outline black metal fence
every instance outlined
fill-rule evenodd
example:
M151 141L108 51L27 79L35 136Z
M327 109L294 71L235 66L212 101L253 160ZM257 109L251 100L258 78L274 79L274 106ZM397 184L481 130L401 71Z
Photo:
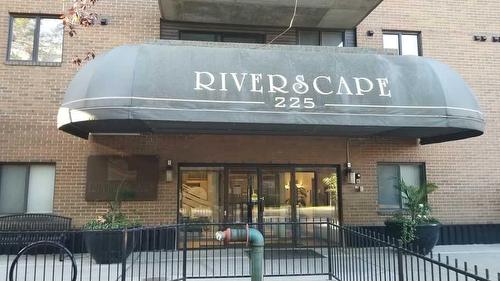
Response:
M123 230L97 231L39 232L0 232L0 264L0 280L9 280L9 270L17 252L30 241L45 240L56 235L64 235L65 245L73 255L77 269L77 280L85 281L124 280L179 280L205 278L233 278L250 276L249 267L249 249L245 243L233 243L226 245L214 239L215 232L223 229L245 227L244 224L181 224ZM313 220L300 222L274 221L252 225L265 235L264 276L317 275L323 275L324 279L351 280L500 280L500 276L491 276L487 270L480 273L477 267L439 256L422 256L400 245L397 241L367 230L340 226L327 221ZM13 272L12 280L70 280L73 270L69 257L62 252L42 245L31 250L18 259Z
M471 244L495 244L500 243L500 224L443 224L440 228L440 238L437 245L448 245ZM363 226L363 228L380 233L385 234L385 226Z
M333 231L333 240L342 244L332 248L333 261L332 276L338 280L393 280L397 281L410 280L444 280L448 281L475 280L500 280L500 272L493 276L487 268L480 272L477 265L472 266L466 262L460 262L456 259L452 260L447 256L435 255L432 252L426 256L419 254L420 250L403 246L401 241L361 228L347 227L332 225Z

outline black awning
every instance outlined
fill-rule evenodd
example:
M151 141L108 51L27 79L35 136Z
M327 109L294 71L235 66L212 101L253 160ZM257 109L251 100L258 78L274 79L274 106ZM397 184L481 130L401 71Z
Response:
M450 68L436 61L420 57L380 55L361 49L295 46L231 44L176 41L161 41L157 43L118 47L98 57L78 72L69 86L58 115L58 126L61 130L85 138L91 133L165 133L170 132L209 133L280 134L353 136L384 136L421 138L421 143L432 143L466 138L481 135L484 129L484 119L474 95L464 81Z

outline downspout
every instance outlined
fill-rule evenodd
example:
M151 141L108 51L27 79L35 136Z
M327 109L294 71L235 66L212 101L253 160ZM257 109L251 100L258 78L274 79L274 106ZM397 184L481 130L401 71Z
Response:
M224 231L218 231L215 235L216 240L220 241L224 241L225 245L232 241L237 242L246 242L248 247L250 245L250 263L251 281L262 281L263 279L264 246L264 238L261 232L254 228L250 228L248 224L247 224L245 229L234 229L228 228Z

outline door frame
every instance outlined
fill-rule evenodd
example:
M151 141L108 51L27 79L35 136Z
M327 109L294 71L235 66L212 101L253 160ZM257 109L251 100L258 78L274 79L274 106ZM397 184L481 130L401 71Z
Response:
M198 162L181 162L177 164L177 173L176 177L177 181L177 203L176 218L178 223L180 220L180 213L181 181L181 169L190 167L194 168L209 167L223 167L223 182L222 186L224 194L223 196L226 198L228 189L228 173L231 168L255 168L257 172L257 185L259 197L262 193L262 169L282 168L290 170L291 174L291 183L292 195L291 193L292 204L296 202L296 188L294 179L297 168L311 168L311 170L318 168L331 168L336 170L337 176L337 198L338 218L339 224L343 225L343 200L342 196L343 170L341 164L307 164L287 163L283 164L277 163L227 163L212 162L208 163ZM296 207L292 206L292 219L296 214Z

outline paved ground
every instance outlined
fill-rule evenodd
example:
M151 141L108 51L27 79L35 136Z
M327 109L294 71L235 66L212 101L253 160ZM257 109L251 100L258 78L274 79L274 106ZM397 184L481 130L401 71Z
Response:
M435 254L439 253L443 256L449 256L450 260L450 263L455 264L454 258L461 262L461 268L463 268L463 262L468 262L468 269L473 269L477 264L479 272L484 272L485 268L490 269L490 276L500 277L498 275L500 272L500 244L477 244L473 245L463 245L441 246L437 246L433 249ZM498 279L492 279L496 281Z
M389 275L394 274L394 252L388 249L378 248L350 248L333 251L332 258L334 270L346 280L357 278L357 280L388 280ZM181 276L182 266L178 261L182 259L182 252L175 251L161 252L135 252L128 260L126 270L127 280L158 281L174 280ZM248 256L240 249L233 250L212 252L196 251L188 252L186 270L189 276L221 276L248 275ZM470 245L436 246L434 259L437 259L437 252L443 256L442 261L445 261L445 256L449 256L450 264L454 264L454 258L460 260L459 267L464 268L464 261L468 263L469 272L473 271L476 263L481 276L485 276L483 268L490 268L489 277L497 277L497 272L500 272L500 243L491 245ZM21 259L17 280L54 280L69 280L71 269L68 258L64 263L58 262L57 255L45 257L40 256L26 256ZM266 274L302 274L328 272L328 261L325 248L315 248L317 255L313 258L300 258L287 256L276 259L266 259ZM88 254L77 254L76 259L78 269L83 281L105 280L109 281L120 280L122 269L120 264L104 265L95 265ZM431 280L431 275L439 276L439 270L435 267L423 266L422 262L405 256L406 270L416 275L428 276L427 280ZM297 281L328 280L328 276L289 276L285 277L266 277L266 281ZM7 263L12 261L13 256L0 256L0 281L7 280ZM348 263L357 267L356 271L346 270L338 265ZM224 280L250 280L250 278L232 278ZM200 280L222 280L216 278L210 279L205 278ZM43 274L43 263L47 271ZM441 274L447 274L442 269Z
M267 277L263 279L266 281L324 281L329 280L328 277L324 276L287 276L283 277ZM225 280L220 278L218 279L208 279L204 278L202 279L190 279L188 280L201 281L223 281ZM228 280L243 281L247 281L251 279L249 278L229 278L231 279L224 278Z

